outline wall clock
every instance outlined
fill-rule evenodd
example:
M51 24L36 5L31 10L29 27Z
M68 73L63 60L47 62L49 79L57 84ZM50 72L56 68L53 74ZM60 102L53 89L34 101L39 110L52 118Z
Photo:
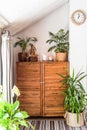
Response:
M82 10L76 10L72 13L71 18L72 22L77 25L80 25L84 23L86 19L86 15L84 11Z

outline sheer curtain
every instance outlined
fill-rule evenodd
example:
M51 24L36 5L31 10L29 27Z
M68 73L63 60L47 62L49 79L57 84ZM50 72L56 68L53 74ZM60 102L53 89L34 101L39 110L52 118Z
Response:
M1 28L0 31L0 85L1 83L1 76L2 72L1 65Z
M11 43L11 37L9 32L5 30L4 32L3 30L2 38L1 53L2 68L2 73L1 78L2 76L2 82L1 80L2 84L5 97L5 101L6 100L10 102L13 102L12 97L11 91L13 86L13 45Z

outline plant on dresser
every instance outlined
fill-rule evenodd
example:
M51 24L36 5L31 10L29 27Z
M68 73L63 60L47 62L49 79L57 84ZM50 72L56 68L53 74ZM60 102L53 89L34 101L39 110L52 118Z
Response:
M69 45L69 31L67 30L66 32L64 29L60 29L59 31L58 29L58 32L54 34L55 33L49 32L50 39L45 42L51 44L53 43L54 45L51 46L48 50L48 52L54 50L54 51L56 54L56 60L59 61L64 61L68 60L67 57L68 59Z
M26 61L27 53L25 52L28 45L29 46L31 47L32 45L35 50L35 48L33 44L33 43L37 42L37 38L35 37L27 37L25 38L21 37L17 37L18 41L16 43L15 41L14 47L19 46L21 47L22 51L23 52L18 53L19 62L20 61Z

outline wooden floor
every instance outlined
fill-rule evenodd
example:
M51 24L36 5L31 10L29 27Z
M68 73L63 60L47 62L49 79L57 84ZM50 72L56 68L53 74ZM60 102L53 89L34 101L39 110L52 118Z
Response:
M41 119L39 118L40 119L36 118L38 119L33 118L35 119L29 119L29 122L34 125L35 129L33 130L87 130L87 127L86 126L80 127L70 127L66 125L65 119L61 118L52 118L48 119L50 118L44 118L46 119L42 118ZM21 127L21 130L32 130L29 126L28 128Z

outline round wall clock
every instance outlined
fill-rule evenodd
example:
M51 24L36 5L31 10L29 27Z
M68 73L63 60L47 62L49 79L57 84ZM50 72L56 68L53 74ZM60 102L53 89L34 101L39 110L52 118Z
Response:
M76 10L72 13L71 18L73 23L77 25L80 25L84 23L86 19L86 15L84 11L82 10Z

